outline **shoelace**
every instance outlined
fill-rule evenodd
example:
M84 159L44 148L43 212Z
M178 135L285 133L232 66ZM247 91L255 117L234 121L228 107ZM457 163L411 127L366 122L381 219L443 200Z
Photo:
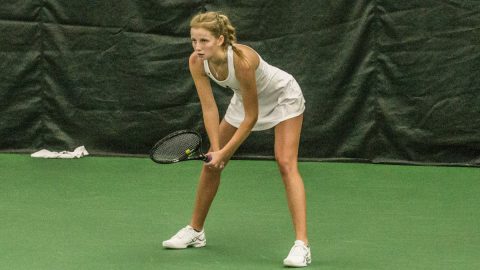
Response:
M303 245L294 245L294 246L291 250L289 254L289 256L298 256L303 257L307 255L308 253L308 248Z
M186 227L182 229L175 235L178 238L183 239L185 236L186 235L189 233L190 229Z

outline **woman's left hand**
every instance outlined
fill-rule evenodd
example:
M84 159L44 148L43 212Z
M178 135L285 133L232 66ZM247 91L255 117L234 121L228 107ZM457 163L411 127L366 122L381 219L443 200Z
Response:
M223 170L223 169L228 161L230 159L221 151L217 151L213 152L210 152L206 154L206 155L210 156L211 160L207 163L205 165L210 168L212 169L219 170Z

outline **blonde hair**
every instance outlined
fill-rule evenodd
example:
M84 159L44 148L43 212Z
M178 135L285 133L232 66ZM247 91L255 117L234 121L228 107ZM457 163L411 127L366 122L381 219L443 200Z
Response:
M203 28L207 30L213 34L217 38L224 36L224 42L222 46L225 50L228 46L232 46L233 51L243 59L245 59L243 54L238 48L234 47L237 42L236 31L235 27L232 25L228 17L222 13L218 12L209 11L209 12L200 13L194 16L190 22L190 28Z

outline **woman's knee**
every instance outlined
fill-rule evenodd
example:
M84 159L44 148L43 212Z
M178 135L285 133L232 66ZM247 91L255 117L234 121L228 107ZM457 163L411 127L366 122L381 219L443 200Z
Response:
M213 168L207 165L208 164L203 164L202 173L208 178L219 178L221 175L221 171L222 173L223 168L221 169Z
M282 176L289 176L293 174L298 172L297 162L296 159L288 157L282 156L276 156L276 161L280 172Z

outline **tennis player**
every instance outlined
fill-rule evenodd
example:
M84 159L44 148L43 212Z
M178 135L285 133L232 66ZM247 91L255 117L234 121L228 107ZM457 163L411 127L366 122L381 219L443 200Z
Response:
M181 249L189 246L202 247L206 245L204 222L219 185L221 173L233 154L252 131L264 130L274 128L275 139L274 146L276 160L285 186L288 204L296 235L296 240L288 255L284 260L284 265L294 267L305 267L311 262L311 255L307 237L306 218L306 203L304 185L297 166L297 159L305 102L301 89L295 79L289 74L267 63L250 47L237 43L235 29L226 15L215 12L207 12L196 15L190 22L191 32L191 40L194 51L189 58L189 67L201 104L204 122L211 146L208 154L212 159L202 167L193 214L190 224L181 230L170 239L163 242L165 248ZM221 121L210 83L210 79L224 88L233 89L233 95L223 120Z

